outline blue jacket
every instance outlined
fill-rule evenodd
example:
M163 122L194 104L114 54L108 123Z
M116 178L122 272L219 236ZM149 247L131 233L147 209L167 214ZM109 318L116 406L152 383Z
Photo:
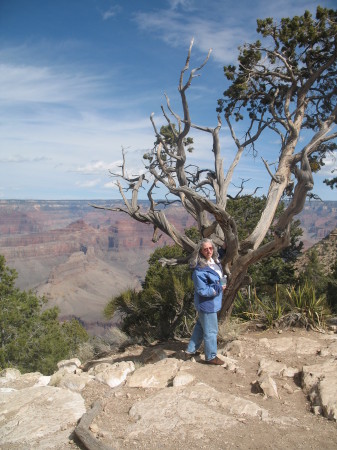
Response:
M223 290L220 284L220 275L208 266L202 267L197 266L193 272L192 277L194 284L194 301L195 307L198 311L207 312L217 312L221 309L222 303L222 296Z

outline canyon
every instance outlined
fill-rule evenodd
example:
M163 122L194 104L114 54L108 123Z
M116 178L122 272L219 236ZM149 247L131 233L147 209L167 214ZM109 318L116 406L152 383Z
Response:
M141 224L129 218L125 213L115 212L93 208L91 204L104 205L108 202L72 201L28 201L0 200L0 254L4 255L8 266L14 268L18 272L17 287L26 290L32 290L48 300L48 307L57 306L60 310L60 320L66 320L72 317L80 319L87 329L94 334L99 334L112 324L104 319L103 310L110 298L117 295L128 288L139 290L147 269L147 262L150 255L157 247L172 243L168 237L162 236L156 244L152 242L153 228L149 225ZM179 207L171 207L167 213L171 221L180 231L193 225L194 221ZM119 206L118 202L109 202L108 206Z
M94 208L92 204L99 206L115 207L122 206L120 201L61 200L0 200L0 254L4 255L8 266L16 269L18 274L17 287L26 290L32 290L48 300L47 307L58 306L60 310L60 319L65 320L74 317L80 318L90 333L99 334L112 324L103 318L103 309L111 297L116 296L128 288L139 289L146 273L149 255L157 248L173 242L164 234L156 244L152 242L153 227L134 221L124 213ZM307 203L299 217L303 233L304 249L309 248L329 234L337 225L337 202L312 201ZM166 214L177 229L182 230L194 225L193 219L179 205L171 205L167 210ZM148 204L145 200L141 206L144 210Z

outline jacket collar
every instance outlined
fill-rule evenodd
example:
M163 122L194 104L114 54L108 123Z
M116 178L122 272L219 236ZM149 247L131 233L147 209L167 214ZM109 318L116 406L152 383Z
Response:
M220 275L217 272L207 265L203 267L202 267L198 265L197 264L196 269L200 271L210 272L217 275L218 276Z

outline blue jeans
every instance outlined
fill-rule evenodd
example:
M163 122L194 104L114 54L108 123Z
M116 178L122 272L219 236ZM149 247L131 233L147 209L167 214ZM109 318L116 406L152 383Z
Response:
M217 356L217 344L218 324L217 313L207 313L200 311L198 313L198 319L195 326L189 343L187 348L187 352L194 353L198 350L204 340L204 348L205 358L207 361L213 359Z

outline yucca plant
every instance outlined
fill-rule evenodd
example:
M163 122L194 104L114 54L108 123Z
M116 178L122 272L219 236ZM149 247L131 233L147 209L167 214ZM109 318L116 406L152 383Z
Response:
M271 327L275 321L278 321L286 311L287 307L287 303L285 302L283 293L277 284L275 286L275 297L271 298L266 295L260 298L254 288L252 299L247 301L240 291L239 292L234 306L233 313L236 317L239 317L245 320L259 320L264 322L267 327Z
M278 286L276 283L275 288L275 298L270 298L269 296L265 296L260 299L257 294L255 289L254 292L254 300L258 306L260 312L259 317L266 323L267 327L271 327L273 324L281 319L285 312L287 307L286 302L282 301L282 297Z
M255 305L250 299L246 298L241 291L239 291L236 297L233 308L232 312L232 316L241 319L245 321L249 321L254 319L258 317L258 310Z
M308 327L316 329L324 326L326 318L329 316L330 312L325 295L316 296L316 292L314 286L307 281L301 286L295 287L293 286L289 289L287 289L288 301L291 311L289 315L296 316L296 321L308 328Z

